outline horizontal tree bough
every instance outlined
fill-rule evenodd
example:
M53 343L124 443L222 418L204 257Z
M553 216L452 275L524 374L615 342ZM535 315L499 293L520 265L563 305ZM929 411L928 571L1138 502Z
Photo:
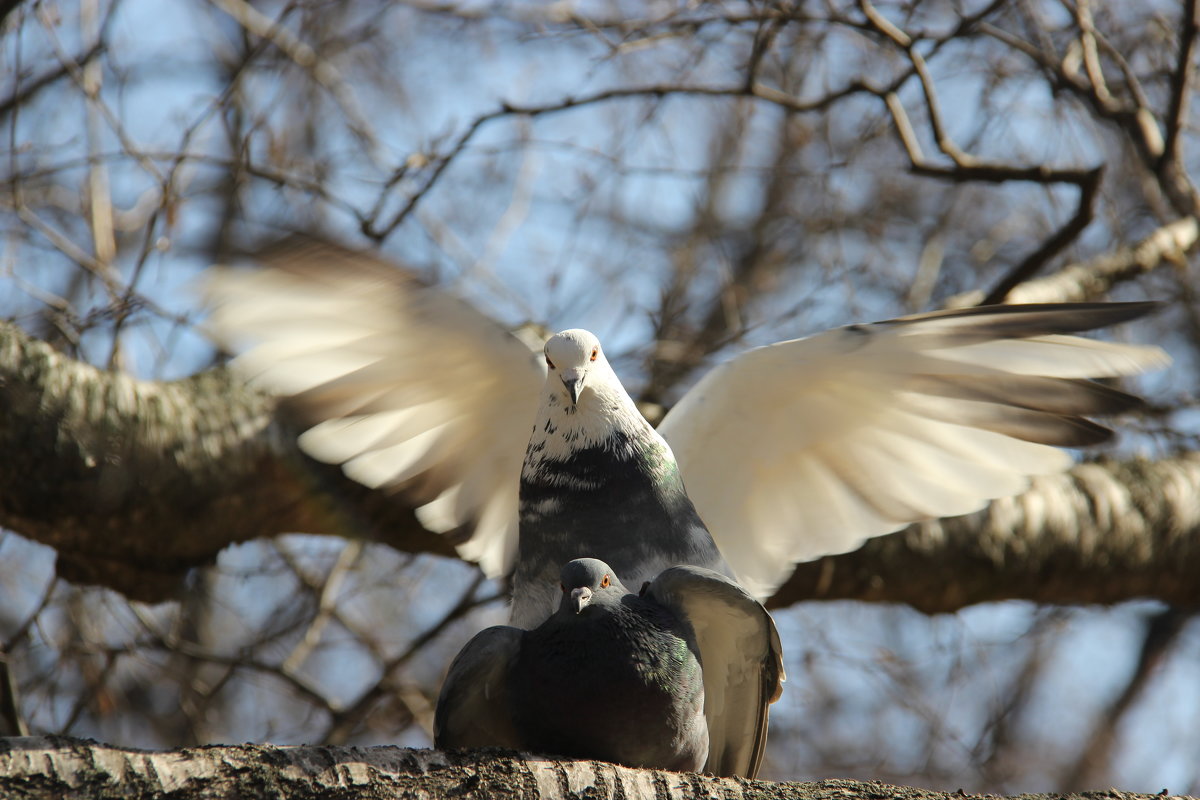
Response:
M421 527L403 496L372 491L298 452L293 432L272 399L245 386L222 368L173 382L143 382L72 360L8 323L0 323L0 453L0 525L57 550L59 574L67 580L110 587L133 599L155 602L174 598L186 570L209 563L229 544L285 532L314 532L383 542L403 551L454 555L450 541ZM978 514L919 526L871 543L858 552L801 565L772 601L776 607L807 599L865 599L908 603L928 612L949 612L973 603L1011 598L1054 603L1108 603L1149 596L1174 604L1194 605L1200 597L1200 586L1187 578L1200 568L1200 514L1193 499L1200 494L1200 455L1185 454L1161 460L1081 464L1066 476L1037 480L1024 496L997 502Z
M159 752L113 747L85 740L53 736L0 739L0 795L17 800L71 800L101 797L165 797L194 799L226 797L302 800L306 798L440 798L532 800L585 797L597 800L690 800L694 798L777 800L960 800L975 796L848 780L776 783L651 770L637 770L600 762L548 760L542 757L498 751L439 751L389 747L281 747L270 745L211 746ZM1110 791L1084 794L1022 795L1012 800L1137 800L1162 796Z

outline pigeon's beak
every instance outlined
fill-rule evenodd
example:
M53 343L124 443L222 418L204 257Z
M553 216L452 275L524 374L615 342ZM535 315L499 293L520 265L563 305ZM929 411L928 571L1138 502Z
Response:
M593 593L588 587L579 587L571 590L571 598L575 613L578 614L589 604Z
M562 371L561 379L569 394L573 405L577 405L579 394L584 384L585 374L584 370L578 369L568 369Z

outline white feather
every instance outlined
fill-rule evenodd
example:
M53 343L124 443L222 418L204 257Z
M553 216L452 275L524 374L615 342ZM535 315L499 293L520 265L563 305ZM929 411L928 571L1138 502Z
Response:
M903 389L909 376L928 374L966 377L1010 373L1071 378L1133 374L1170 362L1161 350L1057 335L947 347L945 335L921 336L921 321L901 326L858 326L751 350L710 371L670 412L658 429L674 450L690 497L743 586L758 598L767 598L790 575L793 563L856 549L865 539L895 531L918 519L964 514L982 508L989 500L1022 492L1030 476L1060 472L1072 462L1061 449L937 419L937 413L964 412L972 401L913 395Z
M960 347L926 351L928 355L968 364L986 365L990 369L1024 375L1037 375L1067 378L1112 378L1167 366L1171 360L1160 348L1121 344L1071 336L1054 335L1022 339L985 342Z
M752 350L710 371L675 407L658 428L677 458L689 495L745 588L764 599L790 574L793 563L854 549L865 539L899 529L917 519L966 513L1026 488L1030 477L1064 470L1071 458L1062 451L974 426L1009 427L1015 419L1002 403L919 392L930 381L968 386L976 377L1001 386L1006 375L1076 378L1129 376L1170 362L1162 350L1059 335L981 341L981 336L1010 329L1019 316L939 314L840 330ZM206 290L214 309L210 325L219 340L242 353L235 363L263 386L294 399L311 424L300 445L315 458L343 465L347 474L369 486L411 489L422 521L434 531L473 532L459 550L493 577L509 573L516 551L518 477L531 432L540 452L530 454L530 468L608 436L608 415L638 413L604 358L571 366L590 369L591 399L572 414L550 400L564 388L550 381L538 355L469 306L370 256L311 244L254 270L213 269ZM542 416L559 426L553 437L531 423ZM590 351L592 335L578 330L571 341Z
M479 563L494 578L510 571L516 551L517 492L520 471L544 375L536 353L474 309L440 290L424 288L408 274L367 255L313 243L276 255L255 269L212 269L203 289L213 309L208 326L218 341L241 354L234 364L259 385L283 396L296 396L301 414L313 424L300 438L301 447L316 459L341 465L349 476L371 487L418 488L416 499L433 500L416 511L434 530L474 532L459 549L463 557ZM368 413L354 413L368 404Z

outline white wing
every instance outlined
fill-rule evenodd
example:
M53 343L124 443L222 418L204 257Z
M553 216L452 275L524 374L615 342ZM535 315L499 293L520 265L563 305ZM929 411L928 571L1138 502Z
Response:
M254 269L216 268L208 272L204 289L213 311L208 325L217 341L239 355L234 364L257 384L285 398L302 420L314 425L300 437L301 448L318 460L342 465L348 476L368 486L402 489L419 504L418 517L431 530L471 536L457 547L465 559L478 562L490 577L506 575L515 559L519 476L544 377L544 367L534 351L467 304L440 289L423 287L416 279L382 260L327 244L302 239L257 257Z
M1113 324L1145 313L1153 303L1005 306L927 314L863 326L853 326L752 350L710 371L669 413L659 428L676 455L689 495L740 582L758 598L768 597L791 574L793 563L856 549L865 539L897 530L916 520L972 513L991 499L1015 494L1027 487L1029 476L1063 471L1072 461L1060 448L1103 442L1112 432L1082 417L1120 412L1138 404L1134 397L1083 379L1129 375L1170 363L1161 349L1094 341L1062 334Z

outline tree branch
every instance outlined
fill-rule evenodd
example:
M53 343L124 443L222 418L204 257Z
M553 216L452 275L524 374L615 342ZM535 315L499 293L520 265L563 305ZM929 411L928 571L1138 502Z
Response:
M1182 263L1200 239L1200 225L1194 217L1184 217L1160 228L1136 244L1103 254L1087 261L1067 266L1054 274L1021 283L1006 294L1005 301L1011 303L1070 302L1094 300L1104 296L1118 284L1135 278L1158 267L1165 262ZM970 307L984 302L984 292L972 291L950 298L945 305L950 308Z
M403 497L372 491L346 478L338 468L312 461L297 450L294 433L276 414L273 402L244 386L222 369L172 383L140 382L65 358L6 323L0 323L0 452L15 454L0 464L0 524L57 549L59 575L73 582L109 586L136 600L168 599L187 570L209 562L228 544L292 530L382 541L400 550L454 555L449 541L420 527ZM997 502L979 514L923 525L871 543L860 552L801 566L772 602L776 607L811 598L850 598L907 603L928 611L951 611L973 603L1010 597L1057 603L1115 602L1135 597L1154 597L1183 606L1200 600L1200 586L1192 578L1200 566L1200 520L1187 500L1200 492L1200 454L1156 462L1085 464L1068 475L1042 479L1021 497Z
M1103 772L1103 768L1116 756L1114 750L1121 720L1150 686L1154 675L1192 617L1192 612L1170 607L1155 613L1147 622L1136 666L1125 687L1111 702L1095 727L1076 764L1069 769L1061 785L1070 786L1081 786Z
M990 291L981 297L979 305L1002 303L1012 290L1035 275L1045 264L1078 237L1093 219L1095 202L1103 172L1103 166L1086 169L1054 169L1043 166L1024 167L992 162L985 162L962 150L953 142L944 126L935 87L924 60L915 49L912 40L880 15L867 0L860 0L871 22L897 45L905 49L920 79L925 96L930 127L939 150L952 161L952 166L941 166L927 161L904 106L895 92L886 93L884 99L910 163L910 171L914 174L957 182L980 181L994 183L1023 181L1047 184L1068 183L1078 187L1079 194L1076 211L1055 233L1019 263Z
M1193 80L1195 51L1197 38L1200 33L1200 23L1197 19L1197 0L1185 0L1181 16L1181 30L1177 65L1171 81L1171 97L1165 120L1166 134L1162 154L1156 167L1161 180L1168 181L1181 193L1194 198L1196 193L1184 166L1183 155L1183 141Z
M1200 602L1200 584L1193 579L1200 560L1200 510L1193 501L1200 488L1200 453L1157 461L1082 463L1066 474L1036 479L1028 491L1016 497L995 501L976 514L916 524L899 533L873 540L854 552L801 565L768 604L776 608L811 599L851 599L906 603L926 613L951 612L972 604L1018 598L1044 604L1109 604L1144 596L1187 608Z
M1101 183L1103 168L1098 167L1089 171L1084 179L1078 183L1079 193L1076 211L1057 231L1004 276L982 300L981 305L999 304L1003 302L1014 289L1037 274L1045 264L1078 237L1093 219L1095 199Z
M156 601L170 598L187 570L208 563L228 544L286 531L320 532L389 542L399 550L453 554L449 541L420 527L403 498L373 492L346 478L339 469L313 461L297 449L294 432L275 413L275 403L220 368L172 383L141 382L73 360L28 337L12 324L0 322L0 451L7 455L0 463L0 524L57 550L59 575L72 582L106 585L133 599Z
M692 798L743 798L807 800L960 800L977 796L846 780L777 783L628 768L601 762L552 760L542 757L486 751L447 752L391 747L278 747L270 745L216 746L157 752L126 749L66 737L0 738L0 794L27 800L92 798L98 795L187 798L232 797L248 798L436 798L546 800L583 796L597 800L688 800ZM1157 796L1108 791L1104 795L1112 800L1146 800ZM1085 800L1085 795L1058 795L1059 800ZM1031 800L1044 796L1024 795Z

